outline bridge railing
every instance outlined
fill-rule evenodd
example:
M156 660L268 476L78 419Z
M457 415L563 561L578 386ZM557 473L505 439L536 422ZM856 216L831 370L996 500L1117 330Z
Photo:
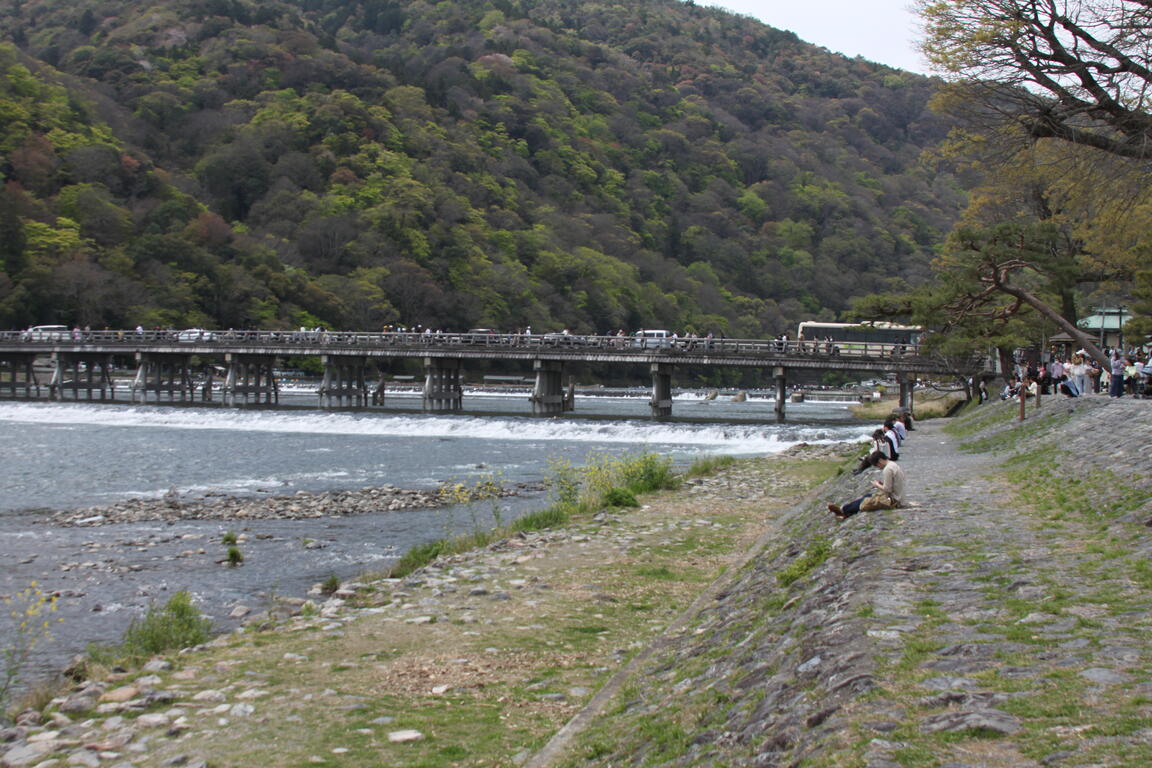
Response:
M189 330L0 331L0 345L7 347L55 349L64 346L109 345L135 349L152 346L190 345L233 349L247 347L282 347L286 350L317 346L334 349L484 349L501 350L520 349L559 350L667 355L671 357L700 354L765 357L794 356L832 358L842 356L863 359L886 359L917 356L920 351L918 345L892 342L845 342L682 337L674 338L560 333L530 334L455 332L385 332L290 330Z

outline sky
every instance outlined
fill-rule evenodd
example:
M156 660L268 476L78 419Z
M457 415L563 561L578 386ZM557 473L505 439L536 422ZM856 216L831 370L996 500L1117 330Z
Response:
M914 72L927 73L927 67L915 46L918 35L918 16L911 10L912 0L700 0L699 5L711 5L756 18L773 27L792 31L805 41L851 57L859 55L867 59Z

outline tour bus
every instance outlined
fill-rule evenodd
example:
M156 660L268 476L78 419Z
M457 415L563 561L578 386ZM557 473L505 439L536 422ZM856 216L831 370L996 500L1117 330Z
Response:
M799 324L796 341L808 345L831 344L831 353L846 354L864 354L868 352L870 343L891 345L890 351L900 353L919 344L925 332L923 327L896 324L882 321L865 321L857 323L840 323L816 321L804 321ZM871 351L880 351L874 347Z

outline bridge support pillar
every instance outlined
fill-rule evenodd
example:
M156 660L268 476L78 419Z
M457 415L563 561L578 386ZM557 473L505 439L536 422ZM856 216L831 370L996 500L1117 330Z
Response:
M94 392L99 391L99 401L106 401L111 396L114 400L114 385L111 378L112 356L96 354L52 353L53 374L49 389L51 399L63 400L66 391L72 391L72 399L79 400L81 391L85 392L87 400L94 400Z
M462 409L461 363L460 359L426 357L424 363L426 377L423 392L423 406L425 411L434 412L456 412Z
M553 360L536 360L533 365L536 372L536 382L530 398L534 415L557 415L568 409L567 397L564 392L562 377L563 369L563 361Z
M652 378L652 394L650 402L651 411L653 418L666 418L672 415L672 387L671 382L674 365L666 363L653 363L650 367Z
M136 353L137 372L130 389L132 402L136 402L138 396L141 403L147 402L148 393L154 393L158 403L163 394L167 394L169 401L175 401L178 396L181 401L195 400L195 394L190 372L190 355L181 354L149 353L140 352Z
M363 356L331 355L321 355L321 361L325 367L322 383L318 391L321 407L343 407L346 399L349 407L365 407L368 403L368 389L366 381L367 358Z
M899 407L902 412L907 412L911 413L913 408L913 390L915 381L915 377L911 375L901 375L899 378Z
M35 371L35 353L13 353L0 355L0 392L7 390L11 398L16 398L18 389L23 388L25 398L32 398L35 389L35 397L40 398L40 384Z
M255 404L278 404L279 389L274 373L276 355L250 355L234 353L226 353L227 372L222 389L222 400L225 405L236 405L238 398L243 398L243 403L248 404L251 397L255 397Z
M773 372L775 383L775 412L778 419L783 420L785 416L787 397L786 382L787 384L786 369L783 367L774 367Z
M371 395L371 405L383 406L385 402L385 390L386 376L382 369L379 373L379 379L376 386Z

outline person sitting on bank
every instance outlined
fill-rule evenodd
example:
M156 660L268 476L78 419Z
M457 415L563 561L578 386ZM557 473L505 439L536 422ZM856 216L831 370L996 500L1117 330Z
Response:
M886 437L883 429L875 429L871 436L871 441L868 453L860 458L860 463L853 472L854 475L859 475L871 467L871 458L873 454L880 453L889 459L894 449L893 445L890 440Z
M897 462L886 457L878 451L869 456L869 464L882 470L881 479L872 483L876 490L842 505L828 504L827 508L840 520L844 520L860 511L868 511L880 509L890 509L899 507L904 494L905 482L905 474Z

